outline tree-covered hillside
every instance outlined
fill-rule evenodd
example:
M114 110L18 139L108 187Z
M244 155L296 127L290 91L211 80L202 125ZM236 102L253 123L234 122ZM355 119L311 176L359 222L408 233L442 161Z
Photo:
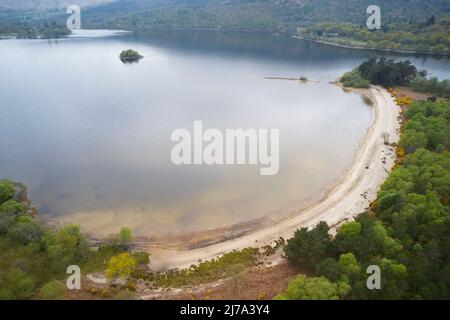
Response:
M426 18L431 15L438 17L448 15L450 11L450 3L445 0L395 0L389 1L367 0L223 0L122 0L113 3L88 10L85 14L86 23L94 27L111 27L135 30L155 29L159 28L181 29L204 28L234 30L269 30L274 31L287 30L295 30L298 26L302 26L326 22L348 22L360 25L365 23L367 18L366 9L371 3L381 6L383 22L406 21L415 21Z

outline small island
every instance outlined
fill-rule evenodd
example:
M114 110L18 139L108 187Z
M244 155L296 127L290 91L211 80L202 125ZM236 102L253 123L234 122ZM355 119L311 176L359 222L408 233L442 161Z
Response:
M125 50L121 52L120 56L120 60L124 63L126 63L137 62L143 58L143 56L138 53L138 52L131 49L127 50Z

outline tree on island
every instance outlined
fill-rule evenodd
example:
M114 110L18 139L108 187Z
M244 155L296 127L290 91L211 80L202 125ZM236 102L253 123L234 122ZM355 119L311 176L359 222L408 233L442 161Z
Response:
M120 60L125 63L130 62L137 62L143 58L143 56L138 53L138 52L131 49L127 50L125 50L121 52L120 56Z

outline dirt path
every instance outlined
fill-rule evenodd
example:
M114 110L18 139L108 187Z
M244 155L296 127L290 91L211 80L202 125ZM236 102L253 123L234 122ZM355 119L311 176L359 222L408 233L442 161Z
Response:
M366 90L354 90L370 97L373 102L373 110L374 114L373 121L354 158L351 168L331 190L320 200L314 204L297 212L289 217L270 226L258 229L244 236L205 247L191 250L182 250L154 245L148 245L143 248L151 253L151 268L161 270L173 268L184 268L196 263L214 258L220 255L233 250L239 250L246 247L264 246L281 237L290 238L295 230L304 227L311 227L321 221L325 221L330 225L335 225L341 222L351 219L368 208L370 203L376 198L376 194L381 184L385 180L395 161L395 152L393 148L384 144L383 134L388 132L390 142L398 142L400 127L398 120L400 109L387 91L377 86Z

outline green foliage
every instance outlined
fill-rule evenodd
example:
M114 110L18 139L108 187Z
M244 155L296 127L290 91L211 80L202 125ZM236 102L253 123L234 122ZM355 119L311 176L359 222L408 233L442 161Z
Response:
M7 181L0 181L0 204L1 204L13 198L15 194L15 190L14 186L11 182Z
M408 289L408 284L407 279L408 275L406 266L393 260L382 258L379 263L381 270L383 276L381 285L383 289L383 296L387 299L400 299L404 296Z
M371 84L384 86L386 88L393 87L399 85L410 85L417 77L419 75L423 74L423 71L418 72L416 67L408 60L396 62L392 59L388 59L384 57L377 58L373 57L364 62L358 67L352 71L344 74L340 79L344 86L344 87L369 88Z
M24 204L20 203L13 199L11 199L0 204L0 212L2 212L15 216L24 215L26 212L26 208Z
M23 215L18 218L16 224L9 230L8 234L12 239L25 245L35 242L39 242L44 235L44 231L40 224L33 220L31 217Z
M372 262L380 267L382 278L380 290L368 290L366 286L366 280L363 279L354 285L354 288L356 296L361 299L388 299L392 300L397 299L403 299L407 296L409 288L408 279L408 274L406 266L396 261L384 258Z
M406 152L411 153L415 151L420 148L424 148L427 144L427 138L425 133L423 132L418 132L414 130L406 130L403 134L399 143L406 151Z
M396 62L392 59L388 59L384 57L380 57L379 59L371 58L361 64L358 69L363 79L367 79L371 84L380 85L386 88L401 85L408 85L417 74L417 68L408 60Z
M154 1L145 3L144 1L114 3L110 5L89 10L84 13L85 25L94 28L101 28L110 27L141 32L151 30L185 30L202 29L256 31L282 31L288 28L295 28L299 20L292 16L293 3L282 3L278 4L271 1L255 1L225 2L220 0L202 1L186 1L171 3L164 1Z
M132 244L133 238L132 230L126 227L122 227L117 237L117 244L122 247L126 248L127 247Z
M66 285L60 281L54 280L52 280L43 286L40 291L38 297L43 300L62 300L66 298Z
M143 58L143 56L138 53L138 52L131 49L127 50L125 50L121 52L120 57L121 61L125 63L126 62L136 62Z
M109 279L117 276L125 279L129 279L135 271L137 266L136 260L128 253L122 253L112 257L111 258L108 263L108 267L106 271L106 275Z
M309 232L306 227L296 231L293 238L289 239L284 249L287 258L291 263L308 268L314 268L316 266L323 256L327 254L330 248L331 239L329 233L329 228L327 224L322 222Z
M435 77L429 78L429 79L422 75L418 75L412 80L411 84L412 88L416 91L421 92L431 93L443 98L450 99L450 81L446 79L441 81L440 81Z
M25 205L16 201L13 197L15 196L15 189L13 183L6 181L0 181L0 235L6 234L15 227L20 216L25 215L26 211Z
M7 233L16 223L16 217L6 212L0 211L0 235L3 235Z
M357 250L356 246L362 244L359 242L361 235L362 226L360 222L355 221L345 224L339 229L334 242L337 248L341 252L355 251Z
M353 70L353 71L345 73L340 79L344 86L344 87L365 88L369 88L371 83L367 80L363 79L358 69Z
M89 251L88 242L85 236L82 234L78 225L68 225L61 228L54 233L48 232L43 240L43 244L47 251L49 256L52 260L54 269L62 272L70 265L80 263L85 263L89 257Z
M31 297L34 291L36 283L33 277L28 275L24 272L17 268L14 268L0 275L0 300L21 300L26 299Z
M406 115L409 119L404 128L400 143L405 149L409 147L408 153L411 153L420 147L428 149L432 151L442 151L445 149L449 150L450 132L450 112L448 106L448 102L441 102L437 103L429 102L423 103L415 103L406 111Z
M339 264L339 269L341 274L346 276L346 279L348 279L352 282L356 282L359 279L361 271L361 268L358 262L353 254L349 252L350 253L343 254L339 257L338 266Z
M309 278L305 276L301 275L291 281L286 292L276 297L275 299L282 300L338 300L339 298L338 285L331 282L325 277L313 277ZM343 289L344 293L347 290Z
M315 276L325 276L332 284L337 286L340 298L352 299L448 299L450 292L450 156L449 150L450 142L450 102L416 102L404 113L407 119L403 127L400 144L408 152L404 162L392 171L378 193L376 204L376 212L363 213L354 221L344 225L339 229L335 238L331 241L325 238L322 245L331 248L310 261L318 261L315 270ZM311 232L304 231L288 241L290 262L296 264L301 255L307 257L305 242L312 237ZM379 265L381 272L381 290L368 290L366 284L367 276L365 272L368 265ZM296 295L283 294L282 298L294 299ZM329 293L329 288L324 289Z
M351 238L357 237L361 234L361 230L362 228L361 223L357 221L353 221L343 225L339 230L337 237L337 239L346 237Z
M99 247L97 251L91 251L88 259L83 266L83 272L87 273L98 272L104 271L107 267L107 263L111 257L118 254L122 252L119 248L109 245L104 245Z
M332 281L336 281L340 278L341 274L339 265L334 258L328 257L319 262L315 270L316 274L322 275L331 280Z

